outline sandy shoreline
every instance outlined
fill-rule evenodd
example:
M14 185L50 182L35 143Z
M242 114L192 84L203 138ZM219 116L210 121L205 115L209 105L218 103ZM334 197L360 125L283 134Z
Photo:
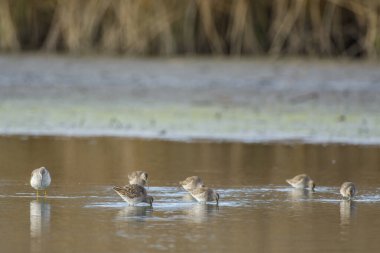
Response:
M2 55L0 61L0 134L99 136L103 135L182 140L200 139L218 141L228 140L248 142L279 141L295 140L309 142L332 142L370 144L380 144L380 65L375 63L341 61L288 59L276 61L268 59L229 59L221 58L149 59L86 57L82 58L46 55L30 55L8 56Z

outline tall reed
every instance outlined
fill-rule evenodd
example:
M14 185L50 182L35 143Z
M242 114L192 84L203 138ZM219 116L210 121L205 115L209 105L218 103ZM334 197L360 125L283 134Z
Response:
M250 55L267 54L276 55L317 55L332 56L339 55L357 57L377 57L380 52L379 33L380 23L380 0L180 0L9 0L0 0L0 51L35 50L62 51L73 53L96 52L117 53L141 55L205 54Z

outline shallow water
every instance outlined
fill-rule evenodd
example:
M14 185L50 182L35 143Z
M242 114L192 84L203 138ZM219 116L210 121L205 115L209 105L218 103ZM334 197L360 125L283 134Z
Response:
M9 136L0 138L0 244L3 252L159 252L320 252L376 252L380 245L377 239L380 229L379 211L380 205L380 146L318 145L289 143L245 144L240 143L174 142L117 138L82 138ZM111 189L113 185L124 185L127 181L127 172L140 168L149 172L149 192L155 199L153 207L143 206L130 207ZM219 207L212 203L205 205L196 203L182 190L178 188L177 182L195 174L201 176L208 185L217 189L221 196ZM43 165L47 166L51 172L53 180L47 197L36 200L35 195L28 182L31 170ZM283 180L303 172L310 174L317 182L316 192L293 190ZM354 201L342 201L338 193L340 184L350 179L357 184L359 192Z

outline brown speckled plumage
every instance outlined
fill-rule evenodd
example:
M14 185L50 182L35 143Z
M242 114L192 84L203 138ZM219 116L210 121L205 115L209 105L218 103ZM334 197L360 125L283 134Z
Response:
M305 174L301 174L296 176L291 179L287 179L286 182L296 188L307 188L313 190L314 190L315 186L315 185L314 181L307 175Z
M344 182L341 187L340 190L341 195L345 198L346 198L350 199L354 197L357 191L355 185L351 182Z
M190 194L199 202L205 202L216 201L217 205L219 202L219 194L214 190L210 188L206 187L201 187L197 188L193 189L195 190L190 191Z
M129 183L130 185L135 184L142 185L140 186L145 186L148 180L148 173L144 171L134 171L129 174L128 175Z
M183 181L180 181L179 183L185 190L190 191L196 188L204 186L201 178L197 176L191 176L187 178Z
M143 202L147 203L151 205L152 205L153 201L153 197L152 197L148 195L146 189L142 186L137 184L133 184L131 185L127 185L123 187L116 186L112 188L114 191L127 202L131 205L134 205Z

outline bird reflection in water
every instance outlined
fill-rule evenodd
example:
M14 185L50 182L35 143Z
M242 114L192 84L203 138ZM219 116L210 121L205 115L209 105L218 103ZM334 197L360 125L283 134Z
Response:
M185 193L182 197L182 199L181 197L182 201L189 202L197 202L195 198L189 193Z
M185 211L189 219L194 222L200 223L205 221L209 219L212 215L217 213L219 210L219 206L213 204L209 204L197 203L198 204L194 204L190 209L188 209Z
M312 197L313 192L311 190L305 189L301 189L293 188L295 189L291 189L290 193L289 191L289 196L292 200L309 199Z
M117 213L117 218L120 219L124 219L133 220L133 219L141 221L145 220L143 219L152 216L153 208L152 206L126 206Z
M340 219L341 225L349 225L354 214L356 210L355 203L355 202L351 200L347 200L343 199L340 203Z
M30 202L30 225L31 247L31 252L41 252L42 248L42 241L43 241L42 237L48 233L50 228L50 220L51 208L50 204L46 202L46 200L34 200Z
M301 210L305 208L306 201L305 200L311 199L313 194L312 190L304 189L293 188L292 190L288 192L288 198L292 201L290 202L293 209L297 210Z

